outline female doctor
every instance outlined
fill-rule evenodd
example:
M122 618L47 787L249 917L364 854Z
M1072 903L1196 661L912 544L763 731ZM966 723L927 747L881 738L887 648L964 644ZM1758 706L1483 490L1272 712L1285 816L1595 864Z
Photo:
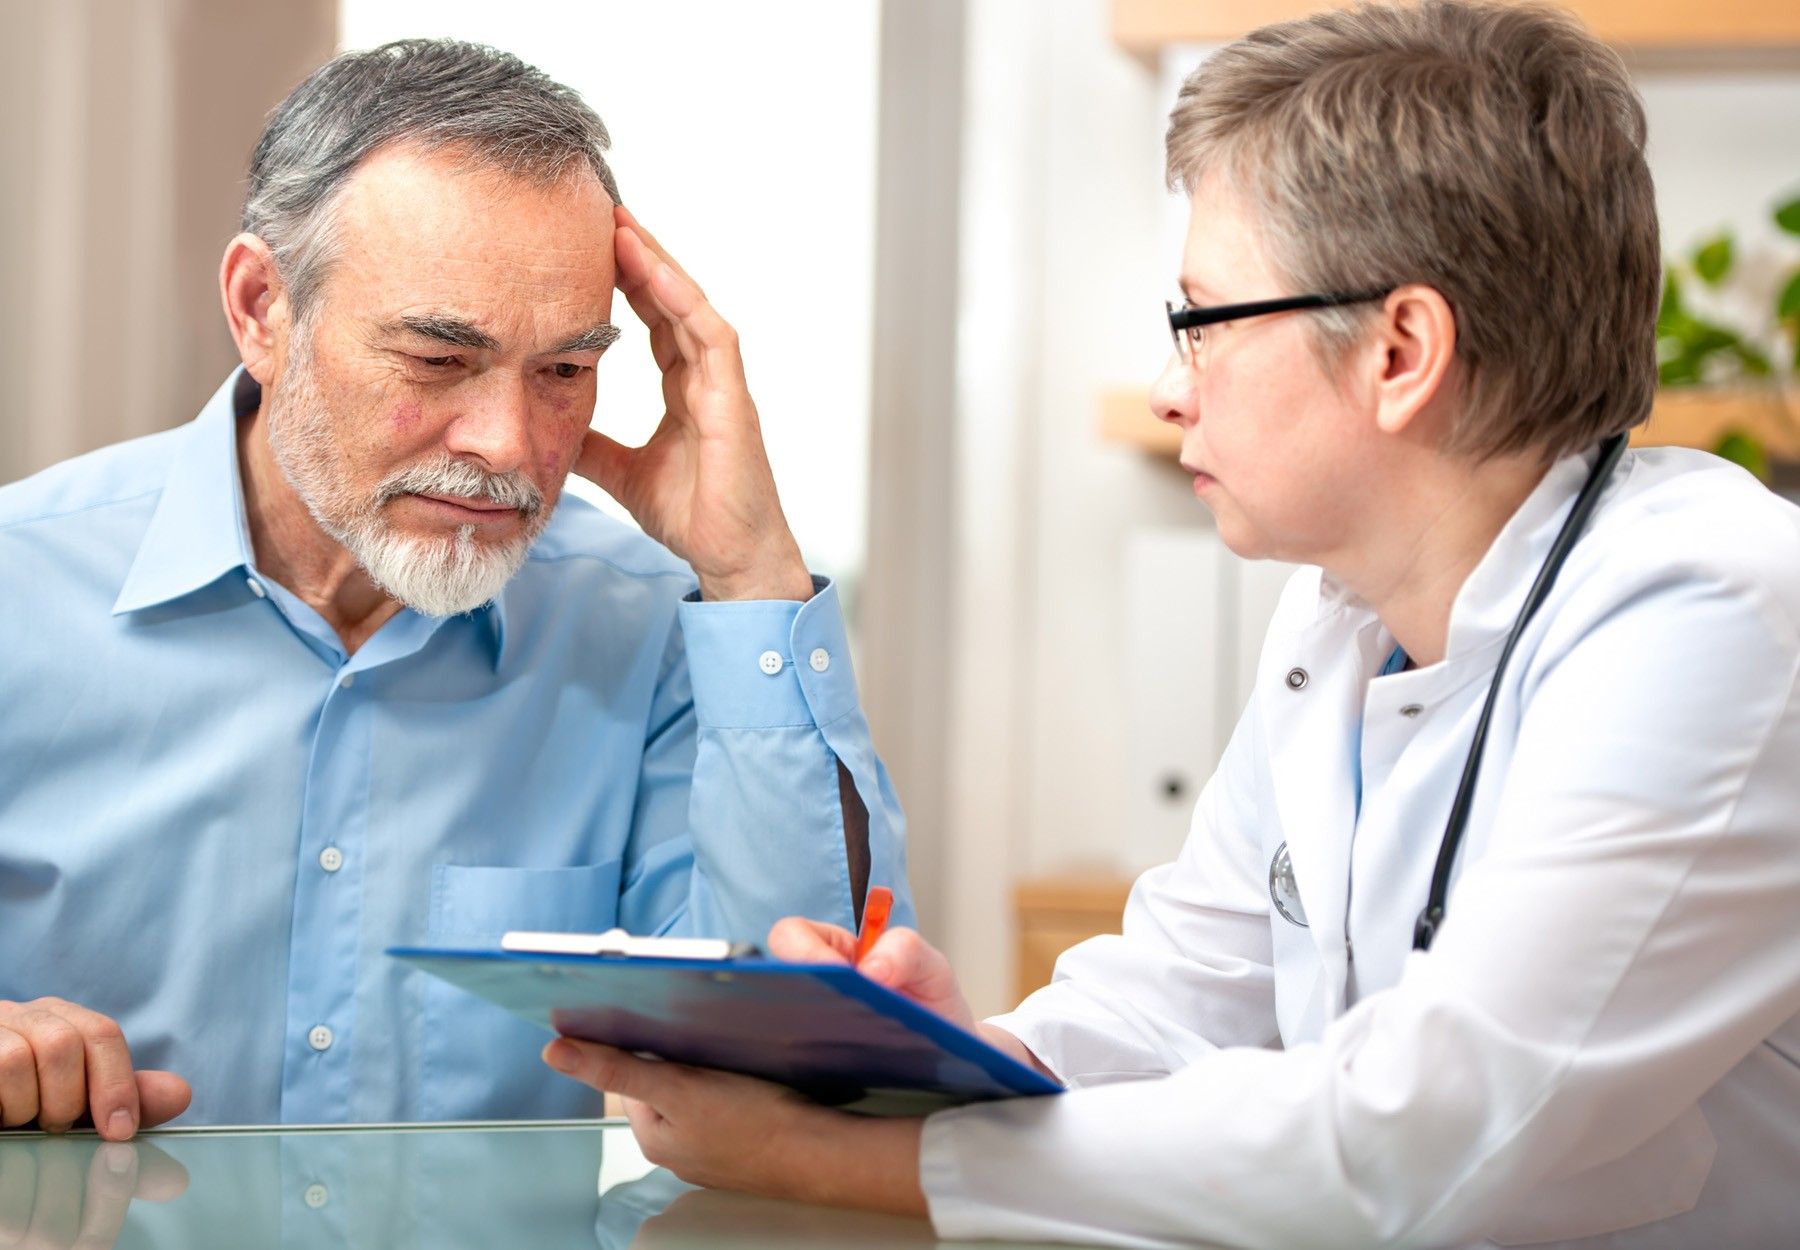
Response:
M1008 1015L976 1024L944 959L910 930L888 933L862 969L1067 1085L1069 1092L893 1121L844 1116L762 1083L560 1039L545 1051L553 1066L626 1097L645 1155L699 1184L930 1216L940 1235L1251 1247L1573 1242L1582 1246L1793 1247L1800 1235L1800 513L1727 463L1690 450L1621 451L1653 401L1659 246L1641 107L1617 58L1568 19L1535 9L1430 1L1334 12L1262 30L1216 54L1184 85L1167 134L1169 177L1192 197L1170 361L1152 395L1157 414L1183 430L1181 461L1234 552L1301 562L1269 629L1250 703L1198 807L1180 858L1137 881L1120 935L1067 951L1051 984ZM790 919L769 940L788 959L845 959L847 933Z

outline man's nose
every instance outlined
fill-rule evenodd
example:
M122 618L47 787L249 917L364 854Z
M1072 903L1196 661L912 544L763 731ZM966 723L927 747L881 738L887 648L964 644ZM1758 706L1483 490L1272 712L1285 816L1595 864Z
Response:
M1151 387L1149 398L1151 410L1157 418L1186 427L1197 417L1197 408L1194 372L1178 351L1170 355L1163 369Z
M515 472L530 465L530 400L524 380L498 369L490 371L480 385L464 388L464 409L451 421L445 436L446 450L456 457L478 460L490 473L503 474Z

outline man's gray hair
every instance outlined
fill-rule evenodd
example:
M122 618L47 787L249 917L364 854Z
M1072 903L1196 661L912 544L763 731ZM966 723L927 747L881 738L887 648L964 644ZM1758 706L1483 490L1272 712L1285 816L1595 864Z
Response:
M303 323L335 254L334 210L336 199L360 163L379 148L399 141L432 151L449 149L466 155L471 164L544 183L554 182L585 162L617 205L620 201L617 184L604 156L611 142L601 118L574 91L512 55L487 46L447 39L406 39L366 51L343 53L314 72L274 110L252 156L241 227L269 245L288 292L294 322Z

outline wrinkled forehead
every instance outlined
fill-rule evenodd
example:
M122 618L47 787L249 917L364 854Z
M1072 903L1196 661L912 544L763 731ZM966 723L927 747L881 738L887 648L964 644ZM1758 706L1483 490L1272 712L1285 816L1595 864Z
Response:
M610 306L614 275L612 202L596 174L583 163L552 180L522 177L471 161L465 153L394 147L373 153L348 181L334 211L335 251L326 299L352 298L355 312L371 314L424 304L451 303L476 311L523 302L604 316Z

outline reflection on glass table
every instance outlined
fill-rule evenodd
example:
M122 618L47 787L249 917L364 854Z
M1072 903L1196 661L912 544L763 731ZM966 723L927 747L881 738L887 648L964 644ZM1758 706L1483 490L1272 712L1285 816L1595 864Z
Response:
M44 1250L252 1250L256 1248L509 1248L608 1250L700 1250L704 1247L918 1247L939 1245L924 1221L846 1212L694 1189L644 1161L623 1121L586 1121L309 1128L168 1129L148 1132L128 1143L108 1143L87 1132L52 1138L36 1133L0 1133L0 1245Z

